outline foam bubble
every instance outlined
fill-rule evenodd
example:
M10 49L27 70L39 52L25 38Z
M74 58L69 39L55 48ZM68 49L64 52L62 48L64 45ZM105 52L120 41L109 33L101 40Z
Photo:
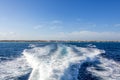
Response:
M120 64L112 60L111 60L104 58L100 57L99 60L101 63L102 64L97 65L103 69L102 71L95 70L97 69L94 67L88 67L87 70L91 72L92 72L92 74L100 77L104 80L120 80Z
M18 78L16 77L19 77L23 75L28 74L30 72L30 68L28 64L27 65L26 61L24 57L19 57L21 58L17 58L9 61L2 61L0 64L0 80L14 80Z
M33 48L37 46L34 44L29 44L28 48L29 47Z
M89 59L89 56L91 60L95 58L95 56L96 56L102 53L106 53L104 52L106 51L95 48L86 48L80 47L76 47L76 49L81 53L79 54L83 54L83 57L88 57Z
M29 80L77 80L78 75L80 66L82 63L89 59L92 60L94 59L94 57L100 54L102 53L100 52L104 52L96 48L86 48L71 46L60 45L56 46L58 47L56 51L55 52L51 54L51 57L49 54L52 48L55 48L51 46L40 47L36 47L32 49L28 49L24 50L23 54L26 58L26 59L30 65L33 69L33 70L30 76ZM79 52L77 54L73 49L75 49ZM76 65L73 67L71 66ZM83 54L81 55L78 54Z
M92 44L88 44L87 46L92 48L96 48L96 46Z

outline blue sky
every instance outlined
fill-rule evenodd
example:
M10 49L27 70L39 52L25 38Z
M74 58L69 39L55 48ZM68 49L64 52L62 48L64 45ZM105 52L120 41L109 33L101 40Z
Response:
M120 40L120 0L0 0L0 39L2 40L6 39L7 40L14 39L14 40L18 39L27 40L40 40L38 39L45 40Z

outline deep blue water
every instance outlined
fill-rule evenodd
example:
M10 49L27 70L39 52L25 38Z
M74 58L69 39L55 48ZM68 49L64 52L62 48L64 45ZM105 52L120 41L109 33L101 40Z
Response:
M58 43L53 43L31 42L33 43L27 42L0 42L0 80L26 80L30 79L31 80L120 80L120 43L118 42L82 42ZM57 69L55 68L58 67Z

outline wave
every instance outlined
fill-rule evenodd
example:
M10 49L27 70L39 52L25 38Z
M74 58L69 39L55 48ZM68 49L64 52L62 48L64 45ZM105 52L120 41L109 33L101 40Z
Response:
M79 80L78 77L79 76L80 76L79 70L81 69L84 63L88 62L92 62L94 63L98 61L97 65L95 67L94 65L90 66L89 66L85 69L92 74L94 76L100 77L100 79L105 80L120 80L120 66L119 62L116 62L113 60L108 59L101 56L102 53L106 53L105 52L104 50L97 49L97 47L79 47L71 45L56 44L52 45L47 45L43 46L29 44L31 45L28 45L32 48L28 49L25 49L20 57L14 58L13 59L5 57L0 57L0 80L19 80L18 78L25 75L30 74L30 75L28 80Z
M24 57L22 56L23 57L15 58L17 59L7 60L0 62L0 80L17 80L17 78L26 74L30 73L31 69L30 67L27 63Z
M99 60L101 64L97 65L99 69L99 70L95 67L88 67L87 70L91 72L93 75L98 76L102 78L102 80L120 80L120 64L112 60L107 59L102 57L99 57ZM100 69L101 69L101 70L100 71Z
M41 47L35 47L31 49L26 49L23 51L23 55L32 68L33 69L30 75L29 80L78 80L79 70L81 66L81 64L87 61L94 61L99 54L104 53L104 51L102 50L100 50L96 48L86 48L73 46L61 45L57 45L56 48L52 45L47 45L49 46ZM73 66L74 65L76 66Z

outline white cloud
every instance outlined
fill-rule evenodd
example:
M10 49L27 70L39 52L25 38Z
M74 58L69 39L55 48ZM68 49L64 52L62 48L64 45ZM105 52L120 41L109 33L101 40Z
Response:
M49 29L53 30L54 29L58 29L62 28L61 23L62 25L62 21L58 20L53 20L55 21L52 21L48 24L49 28Z
M16 38L16 33L11 31L12 32L0 32L0 39L12 39Z
M120 24L115 24L114 26L116 27L120 27Z
M82 21L84 19L78 18L77 17L76 21Z
M76 31L68 33L60 32L60 33L50 37L54 39L68 40L120 40L120 33L114 32L100 32L86 31L81 31L77 32L79 31Z
M39 29L43 28L43 25L38 25L33 28L35 29Z
M19 39L23 40L21 39L25 40L23 39L30 40L28 39L35 40L120 40L120 33L114 32L102 32L88 31L75 31L73 32L61 32L54 34L49 35L49 34L44 35L38 34L40 35L35 35L31 36L27 35L19 35L14 32L5 32L7 33L3 32L0 32L0 39L3 39L1 40L5 39L6 40L11 39L15 40Z
M53 20L53 21L49 23L53 24L62 24L62 21L58 20Z
M55 20L51 21L42 23L39 25L32 27L36 30L41 29L47 29L45 30L49 29L48 30L61 29L62 27L62 21L58 20Z
M55 30L59 29L62 29L63 27L62 26L58 26L54 25L55 26L50 26L49 29L53 30L57 29Z
M57 29L57 26L51 26L50 29L52 30Z

